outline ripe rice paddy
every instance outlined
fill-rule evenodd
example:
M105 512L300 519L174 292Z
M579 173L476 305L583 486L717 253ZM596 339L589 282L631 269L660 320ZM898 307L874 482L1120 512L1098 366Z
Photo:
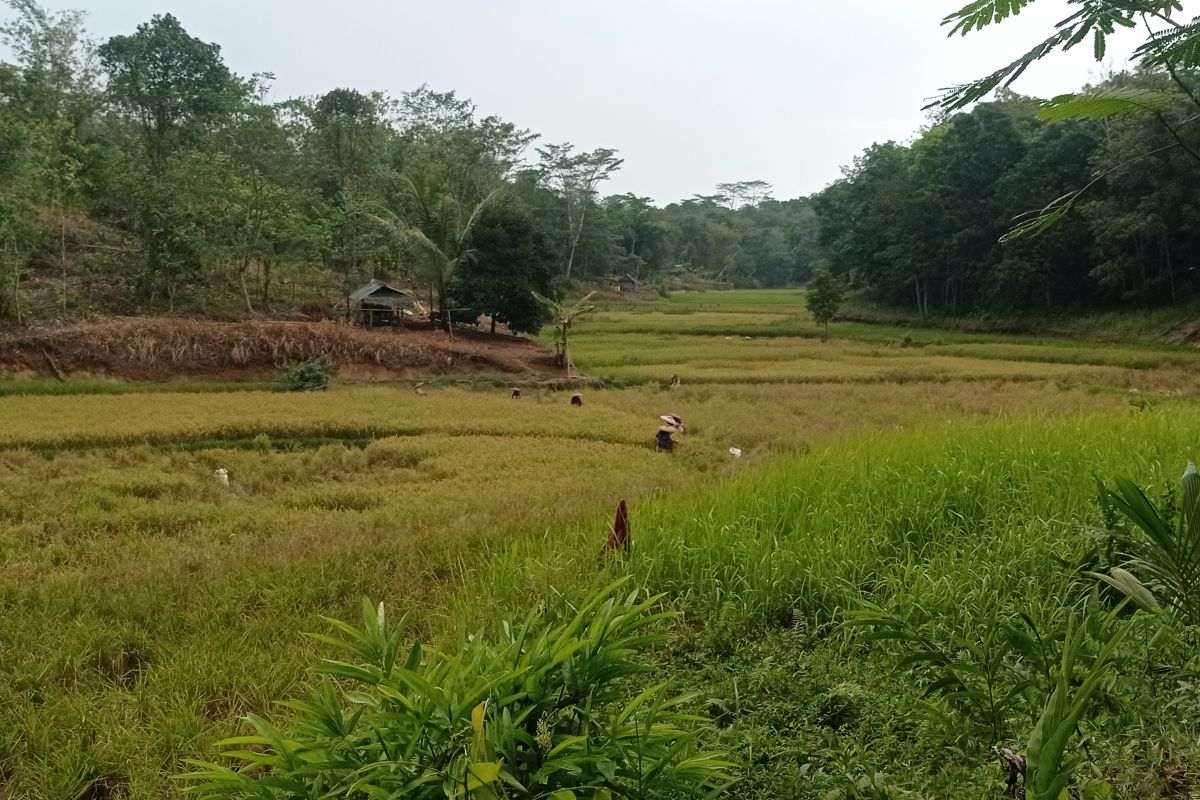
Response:
M571 408L564 393L530 393L516 402L503 390L342 385L322 394L285 394L266 390L24 395L12 384L0 407L0 797L174 798L184 758L211 755L213 740L235 731L246 712L272 714L274 701L302 693L321 648L301 633L321 629L320 615L350 616L363 595L414 612L419 633L444 644L485 622L603 581L594 555L616 499L630 499L638 550L628 566L643 584L666 590L700 628L703 647L723 648L721 630L800 611L822 626L859 595L856 585L954 621L957 611L932 586L963 583L968 563L996 564L979 607L1006 607L1026 584L1002 564L1030 559L1029 577L1058 587L1047 551L1081 549L1077 520L1089 513L1090 470L1124 470L1160 482L1198 450L1200 426L1191 398L1200 387L1200 353L1190 349L1041 340L834 324L826 341L802 311L802 294L782 291L694 294L638 306L612 306L577 324L572 355L585 374L612 379L613 388L587 389L583 408ZM749 768L741 797L780 796L820 796L836 782L796 783L807 772L828 773L830 764L792 754L779 769ZM741 757L746 746L783 747L761 707L717 737ZM689 430L673 457L651 449L659 413L682 414ZM667 652L670 675L710 683L715 693L742 691ZM841 638L805 651L805 670L838 657ZM965 541L983 533L1004 544L986 556ZM733 670L762 655L734 647L726 655ZM767 633L746 647L778 647L777 634ZM230 471L228 489L212 478L217 467Z

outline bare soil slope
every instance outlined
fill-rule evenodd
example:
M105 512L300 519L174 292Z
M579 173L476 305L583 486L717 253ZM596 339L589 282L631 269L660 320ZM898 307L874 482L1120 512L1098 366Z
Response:
M287 364L324 355L336 366L339 376L352 379L379 380L498 374L526 380L552 380L561 374L554 365L552 352L532 340L457 331L452 341L440 330L370 331L329 322L218 322L169 318L142 317L110 319L10 331L0 334L0 375L101 376L138 380L163 380L181 378L249 380L273 377Z

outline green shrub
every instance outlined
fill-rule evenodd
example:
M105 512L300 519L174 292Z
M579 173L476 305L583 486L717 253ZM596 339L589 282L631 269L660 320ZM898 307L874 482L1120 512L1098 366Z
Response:
M346 797L460 798L551 798L555 800L614 800L618 798L717 797L730 783L723 758L694 751L693 717L679 710L691 697L668 697L659 684L630 697L646 667L635 658L640 649L663 639L651 629L668 614L654 610L659 598L616 597L618 583L591 597L567 623L547 624L535 613L519 625L504 624L495 642L479 635L469 638L456 654L426 651L418 643L404 649L405 621L389 627L382 610L364 602L362 628L329 619L343 637L314 637L350 656L349 662L330 661L318 669L329 676L309 701L286 703L296 714L285 730L252 716L258 735L228 740L226 757L242 763L240 772L215 764L199 764L192 793L211 799Z
M285 376L285 388L289 391L309 391L324 390L328 388L332 372L332 366L326 357L314 357L298 363L288 369Z
M1188 625L1200 625L1200 471L1190 462L1182 478L1183 509L1173 508L1173 499L1163 508L1156 506L1137 485L1127 479L1117 479L1115 492L1101 485L1101 503L1110 518L1123 518L1134 525L1136 532L1121 527L1113 531L1115 542L1128 557L1125 564L1097 577L1124 593L1139 606L1148 610L1157 610L1160 600Z

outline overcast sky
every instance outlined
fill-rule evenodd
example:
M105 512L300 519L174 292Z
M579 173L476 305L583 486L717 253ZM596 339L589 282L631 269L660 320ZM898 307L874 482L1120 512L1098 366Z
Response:
M445 0L41 0L47 8L84 8L97 39L130 32L154 13L173 12L192 35L221 44L227 64L237 73L274 72L278 98L319 93L342 86L396 93L425 84L473 99L484 114L495 114L541 134L545 141L618 149L626 164L603 192L635 192L665 203L711 190L717 182L751 179L771 181L779 199L814 192L839 176L841 166L874 141L906 140L925 122L924 101L942 87L990 72L1043 37L1067 9L1064 0L1044 0L998 28L948 41L938 22L964 0ZM1123 66L1123 55L1139 41L1136 34L1121 40L1107 66L1094 63L1089 45L1032 69L1016 88L1044 96L1074 90L1106 68Z

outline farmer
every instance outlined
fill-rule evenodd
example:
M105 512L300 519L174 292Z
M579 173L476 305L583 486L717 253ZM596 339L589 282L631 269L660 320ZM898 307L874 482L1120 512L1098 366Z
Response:
M512 388L511 399L516 399L518 400L522 398L521 390L517 387Z
M668 452L672 452L674 443L672 436L676 431L675 427L668 425L663 425L658 430L656 437L656 450Z
M685 428L682 420L677 414L667 414L662 416L659 418L680 433L685 433Z
M680 385L680 381L679 377L676 372L672 377L670 383L672 387Z
M581 407L583 404L583 399L581 393L574 393L571 397L570 404L575 407Z

